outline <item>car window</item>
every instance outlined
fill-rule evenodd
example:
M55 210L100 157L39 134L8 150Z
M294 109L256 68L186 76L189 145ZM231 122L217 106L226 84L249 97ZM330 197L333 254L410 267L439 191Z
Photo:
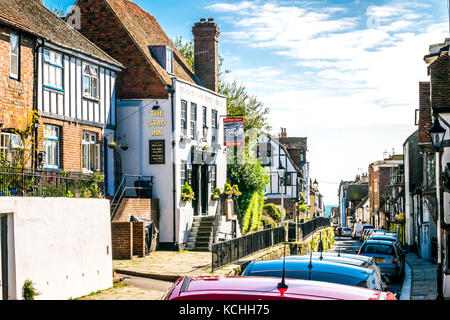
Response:
M392 255L394 252L394 247L392 246L381 244L365 244L361 249L361 253L365 253L382 254Z

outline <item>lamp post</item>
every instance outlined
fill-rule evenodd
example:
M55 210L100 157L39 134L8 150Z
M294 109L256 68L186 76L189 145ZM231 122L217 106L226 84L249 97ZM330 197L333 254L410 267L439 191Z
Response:
M438 257L437 266L437 300L443 300L442 266L441 247L441 210L440 205L441 201L440 196L440 152L442 144L446 131L440 124L438 117L436 115L433 126L430 128L429 132L433 145L435 149L435 163L436 187L437 209L437 259Z
M316 204L316 200L318 205L319 204L318 199L317 193L318 187L318 183L316 179L315 179L313 183L314 195L315 195L314 200L315 204ZM314 204L315 210L313 219L314 218L316 218L316 214L317 210L316 205L315 205Z
M283 186L284 188L286 170L281 163L281 161L279 161L279 164L278 169L277 169L280 181L281 199L281 223L284 229L284 210L283 195L284 193Z

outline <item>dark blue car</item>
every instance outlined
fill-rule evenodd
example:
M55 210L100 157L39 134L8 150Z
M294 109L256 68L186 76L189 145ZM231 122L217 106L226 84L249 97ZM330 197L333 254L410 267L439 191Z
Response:
M305 259L286 259L285 264L285 278L321 281L363 287L375 290L384 290L373 269L359 267L346 264L314 259L312 261ZM283 259L280 260L255 261L250 263L241 275L246 276L282 277Z

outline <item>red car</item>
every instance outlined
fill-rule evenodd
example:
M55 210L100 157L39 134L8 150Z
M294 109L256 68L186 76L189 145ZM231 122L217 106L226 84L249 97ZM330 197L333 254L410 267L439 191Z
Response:
M307 280L290 279L286 279L287 289L278 289L277 286L281 278L259 277L227 276L205 276L201 277L180 277L167 292L162 300L397 300L391 292L383 292L359 287L323 282Z

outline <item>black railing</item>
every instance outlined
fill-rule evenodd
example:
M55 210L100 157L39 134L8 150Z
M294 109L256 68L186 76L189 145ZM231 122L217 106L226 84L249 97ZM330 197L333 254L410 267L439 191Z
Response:
M252 233L242 237L222 242L214 243L212 246L212 271L222 266L241 259L256 252L284 242L284 231L283 227L276 227ZM288 234L288 241L295 241L297 237L296 238L295 228L298 228L299 241L307 237L318 230L324 228L331 227L330 218L318 217L304 223L294 224L296 223L289 223Z
M77 172L68 172L57 170L39 170L8 167L0 167L0 196L23 197L64 197L87 198L104 198L104 187L103 176L99 174L88 174Z
M113 220L123 198L146 198L151 199L153 191L153 176L129 175L124 175L120 184L117 189L114 197L111 203L110 209L111 211L111 220Z
M289 224L288 237L289 241L296 241L296 227L299 236L299 240L304 239L319 229L329 227L331 226L331 221L329 218L321 217L317 217L313 219L303 223L296 223L290 222Z
M282 227L278 227L252 233L245 236L226 241L216 243L212 245L212 271L219 267L233 262L245 257L260 250L271 247L284 241L284 231Z

